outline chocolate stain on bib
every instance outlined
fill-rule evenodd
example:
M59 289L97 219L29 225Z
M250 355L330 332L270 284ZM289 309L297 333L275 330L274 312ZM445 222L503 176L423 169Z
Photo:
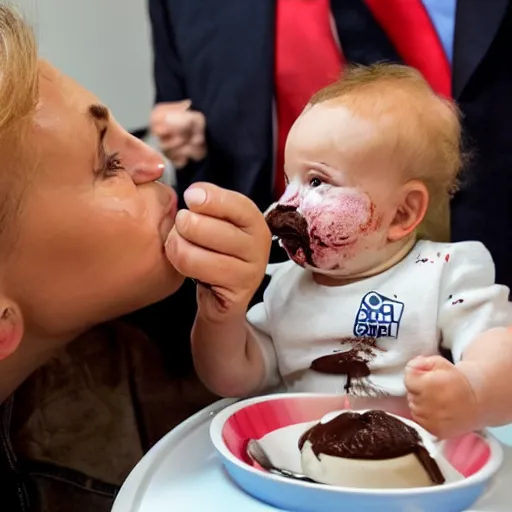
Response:
M341 344L351 344L352 348L346 351L338 352L317 358L311 364L310 368L319 373L335 375L346 375L347 379L344 388L346 393L350 393L355 380L361 382L371 374L369 364L374 357L377 350L382 350L377 345L377 339L374 337L348 337L340 340Z

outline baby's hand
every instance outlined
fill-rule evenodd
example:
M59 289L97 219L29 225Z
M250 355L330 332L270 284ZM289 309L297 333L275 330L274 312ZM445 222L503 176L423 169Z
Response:
M245 315L248 305L263 279L270 252L271 236L263 215L252 201L241 194L223 189L211 184L202 183L193 185L185 193L184 197L189 210L181 210L177 215L175 225L168 238L166 245L166 254L177 270L185 276L195 279L200 283L198 297L199 313L212 322L234 315Z
M457 367L441 356L417 357L408 363L405 374L405 381L408 403L414 420L434 435L443 438L448 438L480 428L480 413L477 399L473 389L467 378Z

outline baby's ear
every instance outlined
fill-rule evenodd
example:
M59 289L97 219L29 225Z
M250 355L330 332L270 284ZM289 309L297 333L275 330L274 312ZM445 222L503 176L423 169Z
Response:
M21 312L17 305L6 299L0 297L0 361L7 358L15 352L20 344L24 333L24 324Z
M388 236L388 240L393 242L401 240L416 230L423 220L427 212L429 201L429 193L425 184L418 180L411 180L402 187L400 200L392 223L389 229Z

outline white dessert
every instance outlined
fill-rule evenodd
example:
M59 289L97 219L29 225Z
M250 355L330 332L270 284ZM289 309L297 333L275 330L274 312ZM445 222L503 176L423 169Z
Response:
M413 429L409 422L405 423L393 416L394 428L401 424L405 430L402 436L391 434L379 425L356 424L356 428L351 424L348 438L343 437L348 433L340 432L340 441L334 451L351 453L349 457L336 456L331 453L327 454L322 452L322 448L331 448L330 440L335 439L336 429L315 440L316 449L311 441L306 438L301 449L301 460L303 473L317 482L338 486L358 488L377 488L381 489L398 488L428 487L436 484L428 470L418 456L415 447ZM323 420L318 426L327 425L348 412L355 417L364 417L360 414L349 410L335 417ZM386 458L382 458L382 454L398 451L403 455ZM398 448L405 440L409 440L408 448L394 450L393 441ZM418 446L423 446L421 436L415 431L418 441ZM425 456L436 466L435 462L430 458L427 450L423 448ZM363 455L360 459L356 455L359 448ZM372 450L380 453L373 459ZM386 413L376 412L381 417Z
M402 488L425 487L434 485L425 469L414 454L386 460L367 460L343 458L320 454L318 458L313 451L311 443L306 441L301 452L302 471L306 475L317 482L338 486L358 488Z

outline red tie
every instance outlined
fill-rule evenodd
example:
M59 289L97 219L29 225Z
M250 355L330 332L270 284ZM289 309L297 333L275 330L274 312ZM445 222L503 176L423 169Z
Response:
M450 65L436 30L422 1L418 0L365 0L365 2L390 39L399 54L407 65L417 68L423 75L433 89L439 94L446 97L451 97L451 70Z
M275 177L275 192L278 198L283 192L285 187L284 176L284 149L287 136L291 127L313 94L340 76L342 68L342 56L332 31L329 0L277 0L275 64L275 90L278 130L276 170Z

